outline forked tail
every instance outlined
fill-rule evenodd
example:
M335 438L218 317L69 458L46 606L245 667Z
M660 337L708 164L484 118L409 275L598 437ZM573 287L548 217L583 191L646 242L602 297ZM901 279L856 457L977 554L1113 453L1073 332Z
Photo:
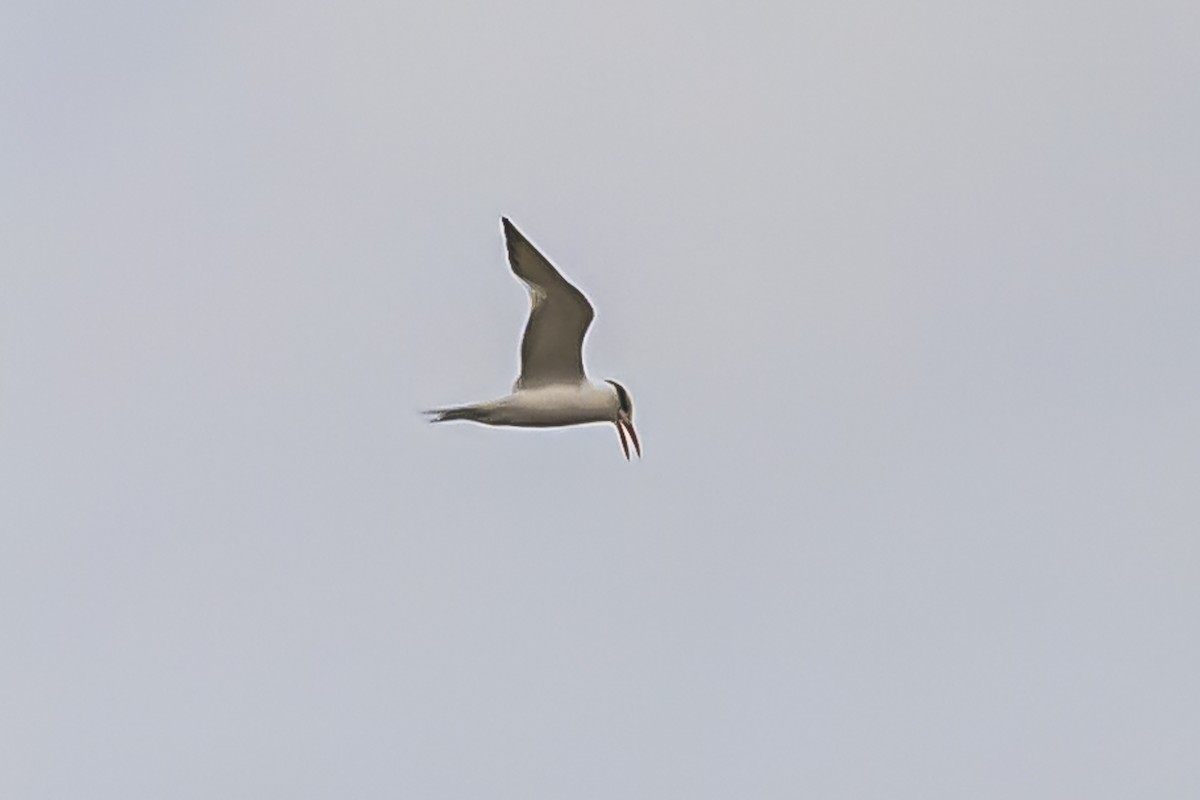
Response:
M488 420L489 409L480 406L469 405L465 406L426 410L422 413L430 415L429 422L438 423L447 421L462 420L484 422Z

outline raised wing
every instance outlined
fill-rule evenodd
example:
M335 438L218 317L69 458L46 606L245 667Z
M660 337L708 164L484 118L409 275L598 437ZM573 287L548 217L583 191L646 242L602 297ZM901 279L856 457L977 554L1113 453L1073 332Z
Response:
M513 271L529 288L531 299L531 311L521 344L521 370L515 389L530 388L556 383L579 382L585 380L582 358L583 339L594 316L594 310L585 296L575 287L565 280L555 268L506 218L502 218L509 260Z

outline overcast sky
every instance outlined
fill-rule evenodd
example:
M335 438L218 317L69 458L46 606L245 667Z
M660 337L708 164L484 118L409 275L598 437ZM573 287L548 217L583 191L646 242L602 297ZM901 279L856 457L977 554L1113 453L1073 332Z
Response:
M469 3L15 2L0 8L0 795L38 798L1182 798L1200 796L1200 17L1193 2ZM499 218L507 214L590 298L598 311L585 350L590 374L630 388L646 458L626 464L612 426L534 432L424 423L419 409L500 396L511 387L528 299L504 260Z

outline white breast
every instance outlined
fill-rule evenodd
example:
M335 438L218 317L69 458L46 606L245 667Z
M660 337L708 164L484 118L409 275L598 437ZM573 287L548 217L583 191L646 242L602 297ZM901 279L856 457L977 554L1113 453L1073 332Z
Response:
M568 385L558 384L531 389L520 389L498 403L493 416L494 424L534 427L551 427L610 421L615 417L619 403L614 391L608 387L599 387L586 382Z

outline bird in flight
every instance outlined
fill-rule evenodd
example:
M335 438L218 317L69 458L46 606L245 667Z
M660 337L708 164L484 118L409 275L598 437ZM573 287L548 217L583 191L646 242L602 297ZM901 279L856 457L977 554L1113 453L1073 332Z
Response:
M494 401L429 410L431 422L465 420L494 426L555 427L611 422L616 428L627 461L630 457L629 439L641 458L640 444L633 423L633 404L628 390L612 379L595 385L585 375L582 357L583 340L595 314L587 298L554 267L507 218L501 218L512 272L525 283L530 293L531 309L521 344L521 370L510 395Z

